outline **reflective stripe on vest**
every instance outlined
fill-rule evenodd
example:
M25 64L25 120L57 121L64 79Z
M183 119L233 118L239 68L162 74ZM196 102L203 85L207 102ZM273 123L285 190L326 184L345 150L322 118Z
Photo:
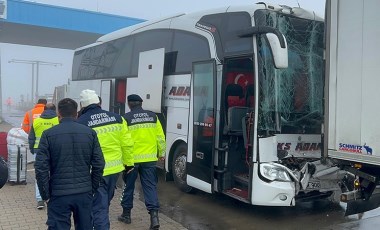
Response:
M105 168L105 169L110 168L117 166L123 165L121 158L120 160L115 160L107 162L106 161Z
M99 134L103 134L111 132L121 131L122 130L122 126L121 128L120 124L113 124L115 125L110 125L99 127L94 128L94 130L99 136Z
M144 162L146 159L148 163L151 159L153 161L157 160L157 153L152 153L150 154L135 154L134 156L134 160L137 162Z
M144 123L140 124L136 124L132 126L130 126L128 127L130 131L142 129L155 129L157 127L156 123Z
M40 137L36 137L35 143L34 146L35 149L38 148L39 143L41 138Z

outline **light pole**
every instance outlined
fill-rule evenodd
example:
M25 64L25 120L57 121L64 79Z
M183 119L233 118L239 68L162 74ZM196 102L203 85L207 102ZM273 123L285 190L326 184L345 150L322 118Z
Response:
M7 62L10 63L29 64L33 65L32 66L32 92L31 96L33 102L37 99L35 98L39 96L39 66L42 65L48 65L57 67L58 66L62 66L62 63L47 62L43 61L35 60L25 60L13 59ZM35 64L36 66L36 90L34 94L34 84Z

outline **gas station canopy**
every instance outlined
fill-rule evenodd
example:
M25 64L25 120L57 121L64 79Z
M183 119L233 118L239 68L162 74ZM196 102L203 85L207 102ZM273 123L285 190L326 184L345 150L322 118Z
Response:
M8 43L46 47L68 49L73 49L95 42L97 38L107 33L145 21L141 19L95 12L42 4L32 2L17 0L0 0L0 43Z

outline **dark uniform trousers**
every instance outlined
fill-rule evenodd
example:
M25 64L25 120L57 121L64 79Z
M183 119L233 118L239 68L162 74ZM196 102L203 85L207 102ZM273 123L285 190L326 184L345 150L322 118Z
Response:
M73 213L74 224L76 230L88 230L92 229L92 218L91 214L92 206L93 199L92 192L84 193L70 195L60 196L52 196L49 201L47 206L48 208L47 212L48 218L46 223L48 226L48 230L69 230L71 227L71 213Z
M110 228L109 213L109 209L110 203L114 195L115 190L118 178L119 178L119 173L111 174L112 175L103 176L99 187L96 192L94 196L92 215L93 215L94 227L95 230L109 230Z
M123 193L121 202L121 206L125 209L129 210L133 208L133 196L134 192L135 184L138 174L140 175L140 179L144 195L145 204L148 211L157 211L159 208L159 203L157 193L157 183L158 181L156 169L156 162L148 162L144 163L135 163L134 168L130 173L124 173L123 178L125 185Z

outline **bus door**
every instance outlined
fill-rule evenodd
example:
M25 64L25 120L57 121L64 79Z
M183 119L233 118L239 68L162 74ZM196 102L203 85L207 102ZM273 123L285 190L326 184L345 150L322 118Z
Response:
M114 100L113 109L115 113L123 115L124 113L125 115L126 101L126 79L116 79L115 82Z
M142 52L141 52L139 56L139 61L138 76L134 78L127 78L127 95L134 94L138 94L143 100L143 108L157 113L161 113L161 109L163 82L165 52L164 48Z
M253 54L245 56L227 57L223 60L222 103L221 113L222 117L220 125L223 131L223 145L228 144L228 150L226 158L220 157L218 162L219 170L223 170L223 166L227 169L228 173L224 173L226 183L222 183L222 189L224 193L245 202L249 202L251 192L253 167L251 163L253 158L252 154L254 147L253 141L255 125L255 94L254 67Z
M215 60L199 62L193 63L191 86L191 94L190 105L189 126L188 145L187 164L186 168L187 172L187 183L188 185L210 193L213 191L212 184L213 184L214 162L215 136L216 99L216 67Z

